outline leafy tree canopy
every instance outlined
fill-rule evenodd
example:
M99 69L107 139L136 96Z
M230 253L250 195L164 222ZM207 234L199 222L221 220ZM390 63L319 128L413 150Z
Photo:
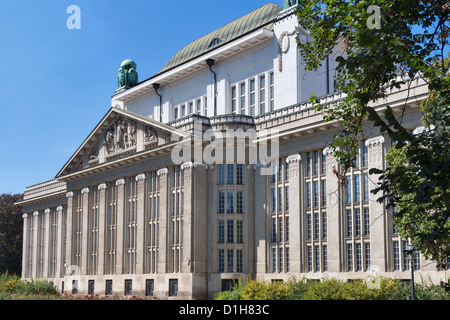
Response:
M448 53L450 25L450 8L448 0L383 0L364 1L350 0L305 0L297 11L298 23L309 33L310 39L304 43L297 39L298 46L308 70L316 70L328 56L337 51L336 89L346 94L338 108L328 108L316 104L316 108L321 111L326 121L339 121L343 128L343 133L335 135L332 147L344 173L354 163L357 140L361 137L364 124L370 121L397 142L387 155L387 169L383 171L372 169L371 173L381 175L379 185L375 192L383 192L378 201L386 203L388 207L395 207L397 212L394 220L401 236L412 240L414 246L429 258L442 262L449 253L449 217L450 193L449 178L450 78L449 65L445 58ZM423 117L422 121L426 130L416 136L402 126L402 115L396 116L389 105L382 118L370 104L386 97L391 89L410 86L417 77L423 79L428 85L430 95L420 106Z
M0 273L2 274L7 271L11 274L21 275L22 253L22 241L23 237L22 232L23 227L22 210L20 207L15 205L15 203L21 201L23 197L22 193L13 195L9 194L1 194L0 197Z

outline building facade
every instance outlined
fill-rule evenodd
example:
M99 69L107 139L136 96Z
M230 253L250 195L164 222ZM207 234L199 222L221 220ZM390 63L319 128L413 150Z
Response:
M119 88L112 97L112 106L54 179L27 188L21 204L24 212L23 279L45 278L52 280L61 291L84 294L93 293L104 295L143 295L165 299L208 299L219 291L229 289L236 279L287 280L291 277L317 279L334 277L345 280L364 278L374 274L410 280L409 262L403 251L408 241L399 237L392 222L392 216L370 191L376 185L377 177L368 173L370 167L385 168L385 155L391 144L389 138L367 124L361 137L356 166L347 172L344 185L338 181L339 166L328 146L341 129L338 123L327 123L308 101L311 94L319 96L322 104L338 107L343 95L334 90L334 58L314 73L306 71L296 45L296 37L308 42L308 34L298 27L292 1L284 1L284 6L266 5L189 44L178 53L153 77L137 83L136 63L128 60L123 62L119 76ZM388 104L403 114L404 125L412 130L421 130L419 103L429 94L426 84L418 79L408 88L393 89L388 98L375 104L380 111ZM415 260L417 276L436 283L447 279L447 273L417 254ZM259 157L251 158L256 146Z

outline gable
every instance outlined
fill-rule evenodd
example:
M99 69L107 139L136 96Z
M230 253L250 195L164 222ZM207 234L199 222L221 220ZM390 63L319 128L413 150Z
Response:
M143 116L124 110L112 107L82 144L58 173L56 178L105 163L127 157L133 154L159 147L172 142L172 135L182 136L190 135L185 132Z

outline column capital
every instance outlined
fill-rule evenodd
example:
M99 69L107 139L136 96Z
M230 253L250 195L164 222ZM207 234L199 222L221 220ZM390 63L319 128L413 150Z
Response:
M74 194L71 190L71 192L66 193L66 196L67 198L75 196L74 195Z
M61 206L59 206L56 208L57 212L62 212L63 211L63 207Z
M22 216L23 219L27 219L28 218L28 214L26 213L25 212Z
M44 213L46 214L50 214L51 210L48 208L46 209L45 209Z
M384 137L383 136L380 136L366 140L365 144L367 147L371 147L371 146L379 144L383 144L385 141Z
M164 168L159 170L158 169L157 174L158 176L168 174L168 169L166 168Z
M99 185L98 188L99 191L102 190L106 189L107 187L106 183L103 183Z
M137 181L144 180L146 179L146 175L143 173L144 174L140 174L135 177L136 182Z
M81 194L89 193L90 189L89 191L89 188L85 188L81 190Z
M116 186L123 185L125 185L125 179L122 178L122 179L117 180L116 182Z
M301 156L300 154L296 154L294 155L288 156L286 159L286 163L296 162L300 162L301 160Z
M38 210L37 212L36 210L34 213L33 211L33 216L38 216L39 214Z

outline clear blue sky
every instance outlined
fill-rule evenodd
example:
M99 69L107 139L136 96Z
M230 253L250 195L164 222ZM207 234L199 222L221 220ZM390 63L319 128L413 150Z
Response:
M103 0L0 0L0 59L2 74L0 78L0 106L1 110L0 125L1 146L0 167L0 193L22 193L27 186L53 179L57 173L110 108L112 95L117 86L117 71L122 61L129 58L137 62L140 81L153 76L177 51L194 40L268 3L282 4L283 0L231 0L219 1L205 0L175 1L151 0L131 0L125 1ZM70 5L77 5L81 10L81 30L68 30L66 23L70 15L65 12Z

